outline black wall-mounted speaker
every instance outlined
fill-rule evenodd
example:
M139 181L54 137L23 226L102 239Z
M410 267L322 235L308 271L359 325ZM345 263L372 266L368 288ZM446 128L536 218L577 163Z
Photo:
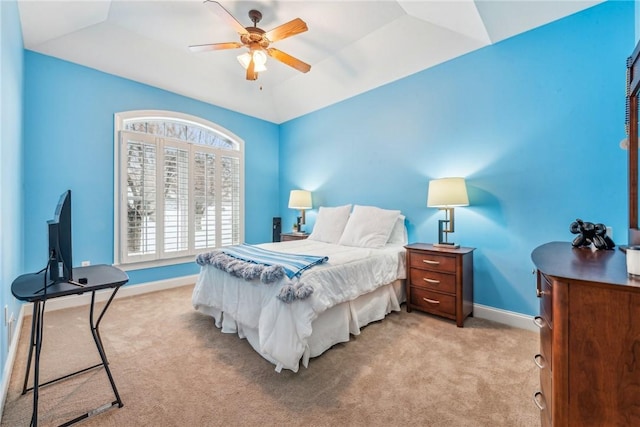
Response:
M272 241L275 242L280 242L281 240L281 218L279 217L273 217L273 224L272 228L273 230Z

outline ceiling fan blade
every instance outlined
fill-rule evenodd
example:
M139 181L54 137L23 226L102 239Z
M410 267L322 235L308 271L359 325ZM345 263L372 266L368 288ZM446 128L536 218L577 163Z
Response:
M253 56L251 54L251 58L247 68L246 76L246 80L256 80L257 78L257 74L255 71L255 62Z
M237 33L241 35L248 33L245 27L239 22L217 1L205 0L204 3L207 8L222 19L232 26Z
M268 48L267 51L268 55L279 61L296 69L301 72L306 73L312 69L310 65L292 56L277 49L273 48Z
M221 50L232 49L239 48L243 46L240 42L227 42L223 43L206 44L198 45L192 45L188 48L193 52L201 52Z
M296 18L269 31L265 34L270 42L275 42L295 35L304 32L308 30L307 24L300 18Z

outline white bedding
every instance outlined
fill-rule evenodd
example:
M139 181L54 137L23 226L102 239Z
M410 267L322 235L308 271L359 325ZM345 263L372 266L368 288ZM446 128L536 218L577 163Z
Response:
M241 338L247 337L257 351L277 366L275 370L288 369L297 372L301 358L306 367L309 356L316 356L309 345L313 322L325 311L370 293L383 286L405 278L405 250L402 244L388 245L380 249L352 247L326 243L306 239L257 245L267 249L292 253L328 256L329 260L304 272L299 280L313 287L314 291L310 297L287 304L275 298L281 287L291 282L287 277L276 283L268 284L236 278L210 265L203 266L195 286L192 299L194 307L200 311L214 317L216 326L229 333L238 333ZM381 289L376 294L385 294L384 298L396 299L394 290ZM397 300L388 309L399 310L399 304Z

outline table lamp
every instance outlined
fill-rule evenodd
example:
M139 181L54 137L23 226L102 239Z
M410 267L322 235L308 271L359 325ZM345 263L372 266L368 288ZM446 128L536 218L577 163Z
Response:
M433 245L437 247L456 248L460 246L453 243L448 242L448 233L454 232L454 207L459 206L468 206L469 202L464 178L456 177L451 177L432 180L429 183L427 203L427 207L436 207L441 210L445 210L445 220L439 220L438 233L438 243Z
M303 190L291 190L288 207L292 209L298 209L301 211L301 215L297 217L297 231L302 233L301 225L305 224L305 210L312 208L312 203L311 192Z

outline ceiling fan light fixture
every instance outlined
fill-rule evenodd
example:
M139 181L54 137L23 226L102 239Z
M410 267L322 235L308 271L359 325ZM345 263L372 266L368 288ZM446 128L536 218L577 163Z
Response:
M253 54L254 64L254 72L260 72L268 70L265 65L267 58L266 54L260 50L255 50L251 52L246 52L243 54L238 56L237 59L244 69L247 69L251 60L251 54Z

